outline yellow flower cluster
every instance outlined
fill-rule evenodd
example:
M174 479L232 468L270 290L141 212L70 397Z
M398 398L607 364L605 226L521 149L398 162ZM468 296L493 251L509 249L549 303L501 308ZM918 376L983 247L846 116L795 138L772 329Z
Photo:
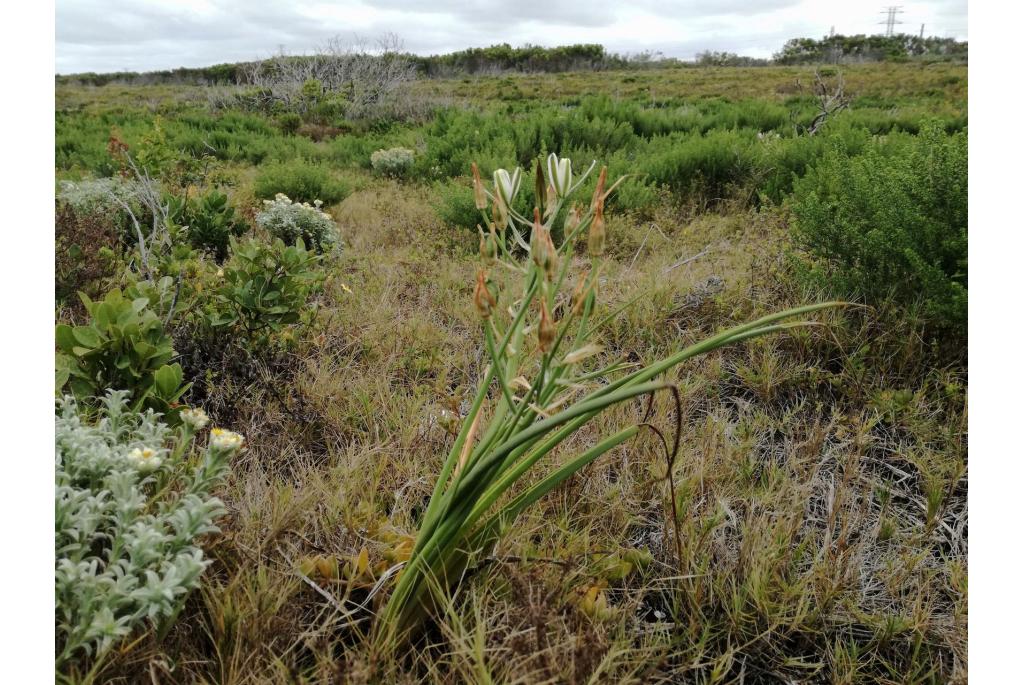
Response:
M242 448L244 442L244 438L241 434L222 428L213 428L210 433L210 446L212 448L224 451L235 451Z
M140 471L152 471L157 469L161 465L162 461L155 450L148 448L134 448L127 456Z

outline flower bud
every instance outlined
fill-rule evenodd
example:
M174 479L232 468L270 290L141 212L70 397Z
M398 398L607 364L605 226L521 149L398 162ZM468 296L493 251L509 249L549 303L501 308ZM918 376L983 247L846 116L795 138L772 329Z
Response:
M597 257L602 255L604 251L606 234L605 229L605 221L603 215L603 204L599 203L598 207L596 208L594 217L590 226L588 237L588 251L592 257Z
M181 411L179 415L183 423L187 425L194 431L198 431L204 428L209 422L209 418L202 408L186 408Z
M487 205L486 197L478 168L474 161L471 166L473 177L474 199L476 208L480 210L486 209Z
M556 326L548 311L546 301L541 299L541 310L540 321L538 327L538 340L540 349L543 353L547 353L550 349L555 339L556 333Z
M488 287L486 280L486 272L482 269L478 271L476 285L474 292L474 303L481 318L485 320L490 317L494 306L497 304L497 300Z

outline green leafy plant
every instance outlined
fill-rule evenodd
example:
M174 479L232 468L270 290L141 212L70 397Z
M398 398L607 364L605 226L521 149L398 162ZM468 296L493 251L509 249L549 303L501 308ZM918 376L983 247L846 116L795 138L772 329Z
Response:
M512 208L520 186L520 172L495 171L493 191L486 190L474 165L474 202L488 231L480 234L480 252L485 265L478 272L474 297L489 363L437 480L410 555L379 619L378 634L388 645L409 637L479 556L487 553L513 524L520 513L586 465L639 434L642 424L629 426L597 441L593 446L564 463L551 465L547 474L537 479L526 475L548 461L553 450L610 407L672 386L658 377L684 361L725 345L807 323L781 323L786 319L836 305L817 304L781 312L727 330L632 372L619 360L601 366L598 333L613 316L598 315L596 290L605 244L604 204L618 184L606 187L606 169L602 170L589 204L573 204L565 214L561 244L556 247L552 238L557 218L595 165L575 181L570 160L549 156L546 176L537 162L535 197L542 199L529 219ZM519 293L500 293L488 270L498 264L522 276ZM575 287L568 293L576 243L584 239L592 261L590 270L574 275ZM512 493L522 479L532 483Z
M288 244L293 244L299 240L320 252L340 247L337 227L330 215L322 210L322 203L318 200L312 204L294 202L284 194L278 193L273 200L265 200L263 210L257 214L256 224L268 231L274 238L278 238Z
M312 202L319 200L330 205L345 199L352 191L350 184L332 176L327 167L307 163L299 159L290 161L263 166L255 182L254 191L257 197L270 200L280 193L300 202Z
M965 335L967 318L967 133L947 135L937 121L926 124L919 135L887 149L875 144L857 157L837 148L829 151L795 187L792 206L795 217L794 238L810 258L802 262L801 277L807 283L841 295L860 298L872 304L884 303L890 297L903 307L920 305L924 316L939 327Z
M227 195L214 189L197 198L170 197L169 219L183 228L183 232L187 240L194 248L211 253L217 261L223 260L227 255L230 237L241 235L247 228L246 223L229 203Z
M149 297L126 297L120 289L113 289L101 300L93 302L86 294L79 295L90 317L89 324L74 326L58 324L54 333L58 352L56 358L56 384L58 391L67 388L81 401L100 396L108 389L125 390L131 399L133 409L148 407L172 416L176 413L172 407L190 386L183 383L183 372L179 363L168 363L175 355L171 339L165 331L163 323L153 310Z
M98 664L111 647L148 622L160 631L169 627L209 563L199 545L199 537L217 531L214 520L224 512L223 504L211 493L229 470L229 457L243 446L241 435L214 428L204 454L193 455L194 436L208 422L202 410L184 410L181 426L173 430L151 411L140 413L129 410L126 391L110 391L104 398L96 421L88 420L70 395L58 401L56 422L55 535L56 666L65 671L89 656Z
M252 344L261 345L269 341L269 336L286 326L300 321L303 310L310 296L320 285L325 275L317 266L321 256L307 250L300 238L295 245L287 245L278 238L271 245L255 240L240 242L232 239L230 258L223 268L223 281L215 293L213 307L209 320L213 328L228 328L240 331Z

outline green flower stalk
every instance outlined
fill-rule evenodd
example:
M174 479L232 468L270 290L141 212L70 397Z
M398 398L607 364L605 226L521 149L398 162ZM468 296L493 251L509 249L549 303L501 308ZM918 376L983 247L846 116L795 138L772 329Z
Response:
M472 403L439 474L410 555L377 622L377 638L391 648L410 638L442 604L441 598L459 584L477 559L491 551L521 512L560 485L575 472L634 437L642 427L636 424L600 438L592 447L559 464L550 457L561 444L612 406L671 387L656 378L685 361L734 342L808 323L783 323L788 318L805 315L840 303L815 304L781 312L727 330L630 373L620 362L593 369L601 349L595 339L612 316L597 317L597 279L605 241L604 203L623 179L606 188L606 169L602 169L590 206L571 206L562 226L563 241L556 247L551 237L561 209L595 167L594 163L574 183L571 161L553 154L547 159L547 180L538 160L536 182L538 206L528 219L510 207L519 186L519 172L495 171L493 193L484 187L474 163L474 191L484 224L488 226L488 201L499 206L508 218L507 226L496 226L498 251L482 244L485 263L496 261L523 276L519 293L495 293L484 269L478 273L474 297L489 361ZM569 280L575 246L585 235L593 265ZM529 471L544 467L548 474L527 488L519 482ZM506 308L495 307L499 299L510 303ZM529 231L529 244L521 237Z

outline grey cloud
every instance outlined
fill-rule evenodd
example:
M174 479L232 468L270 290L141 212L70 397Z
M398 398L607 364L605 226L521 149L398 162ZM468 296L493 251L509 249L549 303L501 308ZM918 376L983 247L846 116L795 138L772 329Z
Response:
M704 48L765 56L780 48L786 39L799 35L821 35L828 29L811 23L783 22L785 16L794 17L793 8L810 0L636 0L632 2L579 2L564 0L486 0L415 2L408 0L341 1L293 0L287 3L264 0L209 0L205 3L183 3L172 0L56 0L56 66L59 73L87 71L153 70L261 58L282 47L293 53L307 52L334 36L372 38L387 32L399 35L410 52L432 54L505 42L515 45L530 43L552 46L574 42L598 42L615 52L660 51L669 56L688 58ZM678 40L666 41L618 29L640 17L678 22L682 28ZM965 0L931 0L927 6L949 27L967 26Z

